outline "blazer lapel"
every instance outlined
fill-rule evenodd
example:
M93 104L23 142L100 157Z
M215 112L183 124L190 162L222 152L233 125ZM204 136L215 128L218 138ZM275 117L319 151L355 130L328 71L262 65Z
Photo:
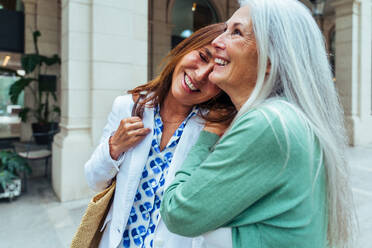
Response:
M128 178L130 182L128 186L127 194L124 200L125 207L131 207L133 203L134 199L141 176L143 170L148 158L148 154L151 147L151 143L153 134L153 124L154 126L153 119L153 108L145 108L144 112L143 119L144 126L151 129L151 132L135 147L131 149L130 161L128 165L122 165L125 166L129 166L128 171Z

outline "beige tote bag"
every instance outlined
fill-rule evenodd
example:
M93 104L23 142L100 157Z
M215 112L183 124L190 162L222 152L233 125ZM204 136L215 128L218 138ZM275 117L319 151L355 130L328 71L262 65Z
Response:
M70 247L73 248L97 248L102 236L102 232L100 232L101 227L102 227L109 210L112 203L116 184L115 179L110 186L103 191L95 195L92 199L87 208L85 213L82 218L80 225L76 233L75 234Z

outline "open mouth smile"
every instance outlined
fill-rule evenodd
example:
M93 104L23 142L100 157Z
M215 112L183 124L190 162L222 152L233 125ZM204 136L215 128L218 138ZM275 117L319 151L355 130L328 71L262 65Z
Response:
M221 66L225 66L225 65L229 64L229 61L219 58L215 58L214 61L217 65Z
M195 92L199 92L201 91L197 88L195 86L192 82L191 78L185 73L184 76L184 80L185 84L188 88L189 89L191 90L189 91Z

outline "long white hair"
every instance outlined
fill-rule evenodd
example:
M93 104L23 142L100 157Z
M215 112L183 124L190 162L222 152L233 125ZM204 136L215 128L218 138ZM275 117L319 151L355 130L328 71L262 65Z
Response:
M277 96L285 97L289 103L299 110L318 139L324 155L324 160L327 182L328 220L328 241L331 246L342 247L349 247L352 239L352 228L354 216L351 191L348 182L347 164L344 156L347 141L342 110L334 84L330 67L327 59L324 38L310 12L303 4L296 0L247 0L241 1L241 5L249 5L253 31L257 42L258 58L258 76L256 85L249 98L238 112L236 119L254 107L263 103L266 99ZM265 75L268 62L271 68L269 75Z

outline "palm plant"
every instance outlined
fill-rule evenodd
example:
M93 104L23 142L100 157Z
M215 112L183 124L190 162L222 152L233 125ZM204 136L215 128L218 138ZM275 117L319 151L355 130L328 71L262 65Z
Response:
M27 174L31 174L31 169L26 160L15 153L16 152L10 151L0 151L0 186L4 189L5 189L7 184L11 184L14 179L19 179L21 175L22 172L26 172Z
M42 75L42 69L45 69L44 73L46 73L48 66L61 63L60 57L56 54L50 57L40 55L38 47L38 38L42 35L38 30L33 33L33 40L35 49L35 53L31 54L26 54L22 56L21 61L22 67L26 73L26 76L22 77L11 85L9 91L10 99L13 104L17 104L20 94L28 87L33 94L35 106L33 107L27 106L22 109L19 114L23 122L26 122L29 114L32 114L38 123L42 125L55 121L60 115L60 110L59 106L55 104L51 105L50 102L50 97L51 95L55 103L57 102L56 89L56 85L57 77L54 75ZM55 113L54 117L51 113Z

